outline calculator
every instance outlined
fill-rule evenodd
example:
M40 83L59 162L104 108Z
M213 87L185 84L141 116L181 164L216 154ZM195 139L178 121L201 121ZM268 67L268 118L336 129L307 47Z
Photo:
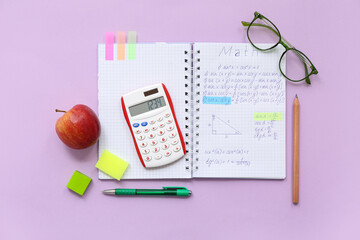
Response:
M183 137L176 118L174 108L168 91L164 84L160 83L139 89L122 96L121 100L123 112L131 133L139 159L145 168L151 168L158 167L169 164L183 157L186 153L185 144Z

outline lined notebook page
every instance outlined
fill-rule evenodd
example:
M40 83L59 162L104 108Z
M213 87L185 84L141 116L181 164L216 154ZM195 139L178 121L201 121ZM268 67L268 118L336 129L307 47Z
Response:
M180 127L185 138L185 103L184 98L186 90L184 78L186 65L184 51L190 52L191 48L191 44L136 44L136 60L128 60L127 51L126 52L125 60L105 60L105 44L99 44L98 49L98 85L99 117L101 124L102 130L99 142L99 157L105 149L129 162L129 166L123 176L123 179L142 179L165 178L191 178L191 172L185 169L187 164L183 158L169 165L160 168L150 169L145 169L142 165L137 155L131 134L125 119L121 106L121 96L131 91L157 83L164 83L169 92L173 102L176 116ZM105 179L111 178L99 170L99 179ZM114 57L117 52L116 45L114 45Z
M194 43L195 91L200 93L195 97L200 101L196 108L200 110L194 114L200 118L197 122L199 136L193 141L199 143L193 147L199 151L194 157L198 160L194 162L194 177L248 178L257 178L280 179L285 178L285 125L286 89L285 78L281 75L278 65L280 57L284 49L280 47L266 53L255 50L250 44L214 43Z

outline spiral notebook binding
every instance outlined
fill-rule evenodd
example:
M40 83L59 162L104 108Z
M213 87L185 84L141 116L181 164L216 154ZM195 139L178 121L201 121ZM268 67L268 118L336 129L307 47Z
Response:
M186 88L185 95L185 126L184 133L186 150L185 161L185 170L188 171L192 171L191 161L192 157L192 121L192 115L191 117L192 109L192 50L189 51L185 50L184 53L184 72L185 70L184 78L185 90Z
M194 50L193 53L193 99L193 118L192 127L193 125L192 140L193 152L192 156L193 162L193 167L192 165L193 172L198 170L199 152L199 138L200 132L199 134L200 106L201 99L200 94L200 69L201 71L200 64L200 50Z
M200 50L195 51L192 49L189 51L184 51L185 57L184 61L185 81L185 110L185 120L186 122L184 131L185 139L185 143L187 151L187 155L185 155L185 170L190 171L192 176L194 171L198 170L198 165L197 163L199 159L198 156L199 151L198 147L199 143L199 123L200 115L199 117L200 107L200 65L199 67L200 59Z

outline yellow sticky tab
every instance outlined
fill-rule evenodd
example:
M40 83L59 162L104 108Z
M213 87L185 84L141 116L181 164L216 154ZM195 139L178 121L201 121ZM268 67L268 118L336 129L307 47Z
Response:
M254 121L279 121L283 120L283 113L279 112L276 112L272 113L268 112L266 113L254 113Z
M129 164L127 162L113 154L108 151L105 150L99 159L95 166L95 167L109 175L114 178L118 180L120 180L127 168Z

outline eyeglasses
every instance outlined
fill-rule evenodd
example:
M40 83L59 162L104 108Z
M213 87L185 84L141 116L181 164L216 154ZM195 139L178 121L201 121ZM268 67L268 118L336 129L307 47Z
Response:
M307 84L311 84L309 76L318 74L318 71L306 55L292 46L291 44L282 37L278 29L269 19L257 12L254 12L254 18L251 23L242 21L243 26L247 27L247 36L251 44L257 49L261 51L267 51L275 48L280 44L285 48L285 52L281 56L279 62L279 68L282 75L287 79L293 82L300 82L304 80ZM288 67L293 67L291 73L285 73L285 64L281 63L287 59L287 63ZM266 42L272 44L263 44L258 42Z

